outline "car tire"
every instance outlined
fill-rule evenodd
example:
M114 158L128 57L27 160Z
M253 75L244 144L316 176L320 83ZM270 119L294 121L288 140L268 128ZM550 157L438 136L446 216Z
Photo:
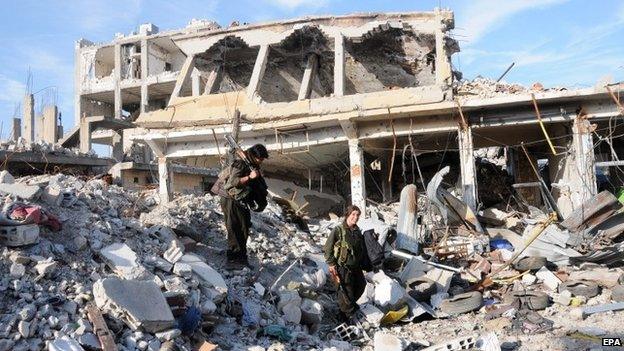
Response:
M521 309L524 308L531 310L542 310L549 306L549 296L544 293L536 291L513 291L508 295L507 299L507 303L513 304L518 302Z
M433 294L435 294L437 290L435 283L431 279L424 277L417 278L413 278L406 281L406 290L409 295L417 301L422 302L427 302Z
M520 259L513 264L514 268L519 271L523 272L528 270L533 271L539 270L541 268L546 265L547 261L545 257L537 256L527 256Z
M473 311L478 309L482 306L483 302L482 293L475 291L471 292L459 294L447 299L443 300L440 305L439 308L442 312L451 315L456 315Z
M575 296L583 296L589 298L593 297L599 294L600 290L599 286L595 283L591 281L583 280L570 280L559 284L558 288L560 293L567 290Z

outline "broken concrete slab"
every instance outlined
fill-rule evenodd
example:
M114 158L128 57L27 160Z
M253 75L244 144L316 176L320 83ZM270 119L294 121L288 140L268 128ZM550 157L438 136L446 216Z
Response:
M586 270L574 271L570 273L569 280L588 280L596 283L604 287L611 288L618 285L618 281L622 275L622 273L618 271L610 270L606 268L597 268L590 270Z
M180 258L179 262L187 264L191 267L192 271L202 282L207 284L211 287L218 291L221 295L225 295L228 290L227 284L221 275L214 269L207 264L198 256L194 254L190 253L189 254L185 254Z
M0 226L0 245L11 247L16 247L34 244L38 243L40 230L38 224L27 224L29 225L7 226Z
M33 186L20 183L7 184L5 183L0 183L0 193L4 193L21 198L25 200L35 200L40 193L41 189L39 186Z
M427 272L426 277L436 283L437 293L447 293L450 287L451 280L454 274L454 272L437 268L432 268Z
M152 275L142 266L138 262L138 258L136 254L128 245L121 243L114 243L100 250L100 253L105 260L108 266L116 273L126 279L151 279Z
M14 177L7 171L5 170L1 171L0 172L0 183L7 184L13 184L15 181Z
M66 335L64 335L59 338L55 340L48 345L48 350L51 351L84 351L84 350L78 341Z
M133 329L143 329L148 332L158 332L171 328L174 324L175 320L168 304L163 294L158 286L153 281L125 280L115 277L111 277L98 280L93 287L93 292L95 301L98 307L107 313L122 319Z
M540 279L547 288L553 291L556 291L561 281L558 277L545 267L543 267L535 273L536 277Z
M367 322L374 326L379 326L380 322L384 315L384 314L381 310L376 307L371 303L370 303L365 304L360 306L360 310L364 315Z
M192 276L193 270L192 272L192 267L188 264L186 263L178 262L174 264L173 269L173 273L182 277L186 278L190 278Z
M403 343L401 339L394 335L390 334L386 332L380 332L375 333L373 342L375 351L403 351Z

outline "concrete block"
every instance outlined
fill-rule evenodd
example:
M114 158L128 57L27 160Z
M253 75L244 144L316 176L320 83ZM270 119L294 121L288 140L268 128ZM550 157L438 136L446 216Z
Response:
M284 315L284 320L291 323L298 324L301 322L302 312L300 308L296 303L292 302L283 306L282 311Z
M192 269L190 265L185 263L179 262L177 262L173 267L173 273L179 276L186 278L190 278L192 275Z
M100 253L104 258L109 267L116 273L122 277L128 279L150 279L151 276L144 267L139 264L136 253L128 246L122 243L114 243L100 250Z
M374 338L374 343L373 341L375 351L403 351L403 342L399 338L394 335L384 332L376 332Z
M171 330L167 330L160 332L156 333L155 336L161 341L167 341L172 340L177 337L181 335L181 330L179 329L169 329Z
M321 322L323 314L323 308L321 304L313 300L307 299L303 299L301 305L301 319L302 323L310 325L318 324Z
M4 183L0 183L0 193L4 193L21 198L27 200L35 200L40 193L41 189L39 186L33 186L19 183L9 184Z
M53 206L60 206L62 199L63 199L61 190L53 186L47 186L43 191L41 197L48 205Z
M17 263L13 263L10 267L9 271L9 275L14 278L20 278L25 275L26 268L24 265Z
M254 283L254 289L261 297L265 295L266 290L263 285L258 282Z
M180 258L180 262L190 265L193 273L204 283L205 283L223 295L227 293L228 289L225 281L221 275L215 270L207 264L198 256L194 254L185 254Z
M173 240L170 245L168 249L163 253L163 257L169 262L173 264L174 264L180 260L184 254L184 247L179 241L175 240Z
M125 280L114 277L99 280L94 284L93 289L94 298L97 306L105 312L122 319L134 330L141 328L148 332L153 333L165 330L173 327L175 320L168 304L163 294L157 284L152 281Z
M360 306L360 310L364 315L367 322L374 326L379 326L380 322L384 315L384 313L379 309L372 304L369 303L362 306Z
M405 302L406 296L407 294L404 288L396 281L389 278L382 281L375 286L375 296L374 298L375 304L383 309L391 310L397 307L401 304Z
M13 184L15 180L14 178L8 171L4 170L2 171L0 171L0 183L7 184Z
M454 272L437 268L433 268L427 272L426 277L430 279L436 283L437 293L444 293L448 292Z
M149 256L144 259L144 263L155 268L157 268L165 272L171 272L173 268L173 264L172 264L164 259L156 256Z
M542 280L544 285L549 289L555 291L557 290L558 286L561 282L561 281L558 277L545 267L542 267L535 275L541 280Z
M46 259L46 260L38 262L34 267L35 271L40 275L47 275L51 273L55 270L57 266L57 262L52 260L52 258L51 258Z
M51 351L84 351L84 350L78 341L66 335L64 335L59 338L55 340L48 345L48 350Z
M0 226L0 245L11 247L16 247L38 243L39 239L39 226L36 224L28 224L30 225L10 226Z

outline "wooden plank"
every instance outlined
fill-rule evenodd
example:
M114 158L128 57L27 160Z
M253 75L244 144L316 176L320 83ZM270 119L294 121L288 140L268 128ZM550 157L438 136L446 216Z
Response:
M98 338L104 351L117 351L117 347L115 342L114 335L110 331L100 311L93 303L89 303L86 308L88 317L93 325L93 332Z

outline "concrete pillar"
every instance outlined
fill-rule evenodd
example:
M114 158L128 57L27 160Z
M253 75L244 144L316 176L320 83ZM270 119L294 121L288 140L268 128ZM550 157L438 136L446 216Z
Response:
M459 128L458 133L458 141L460 161L461 179L464 202L474 210L476 210L477 200L477 189L476 170L473 146L471 127L464 128Z
M40 115L35 117L35 142L38 142L43 140L44 123L44 119L43 115Z
M149 44L146 38L141 40L141 103L140 112L143 113L148 111L149 101L148 79L149 75Z
M393 161L392 153L387 154L383 163L383 168L381 184L382 186L382 191L383 203L387 202L391 200L393 195L392 192L392 187L390 182L389 182L391 166Z
M83 117L81 120L79 133L80 145L80 152L84 153L88 153L91 149L91 136L90 123Z
M595 169L595 159L593 142L593 138L589 121L583 118L577 117L573 123L573 146L577 169L581 182L579 190L581 197L581 204L588 200L597 194L597 185Z
M168 203L173 199L172 188L173 174L171 170L170 162L167 158L163 157L159 157L158 160L159 182L159 192L161 203Z
M180 71L170 98L169 103L175 98L179 97L185 82L189 79L195 67L195 56L188 56L185 61Z
M34 101L34 96L31 94L27 94L24 99L23 104L23 132L22 134L26 142L30 143L34 142L35 138L35 124Z
M218 91L220 86L223 74L223 66L218 66L209 73L204 91L205 95L214 93Z
M123 160L124 155L123 144L123 130L119 130L117 131L113 131L112 142L112 157L115 161L120 162L124 161Z
M344 96L345 80L345 73L344 40L344 35L340 34L334 38L335 55L334 68L334 96Z
M435 69L436 79L436 84L444 88L450 86L452 82L452 72L451 70L450 59L446 52L445 45L444 30L445 26L442 22L442 17L437 9L437 15L438 27L435 31L436 47Z
M17 141L21 136L21 119L17 118L13 118L12 121L12 139L10 140Z
M349 149L350 169L351 195L352 204L357 205L362 211L362 216L365 216L366 210L366 193L364 172L365 168L363 156L363 150L359 143L359 139L349 139L348 144Z
M58 114L58 110L57 106L45 106L43 113L43 127L42 138L45 142L52 143L56 143L58 139Z
M121 82L121 67L122 69L121 60L121 44L116 44L114 48L114 62L115 66L114 71L114 117L118 119L122 117L122 107Z
M195 67L194 67L192 72L191 75L191 80L192 96L199 96L200 94L201 78L201 74L199 70Z
M266 65L268 58L269 50L269 46L270 45L266 44L261 46L255 63L249 85L247 89L247 94L249 98L253 98L258 89L266 69Z
M315 76L316 72L317 65L318 59L316 54L310 54L307 59L306 68L305 68L298 96L298 100L302 100L310 98L313 77Z

